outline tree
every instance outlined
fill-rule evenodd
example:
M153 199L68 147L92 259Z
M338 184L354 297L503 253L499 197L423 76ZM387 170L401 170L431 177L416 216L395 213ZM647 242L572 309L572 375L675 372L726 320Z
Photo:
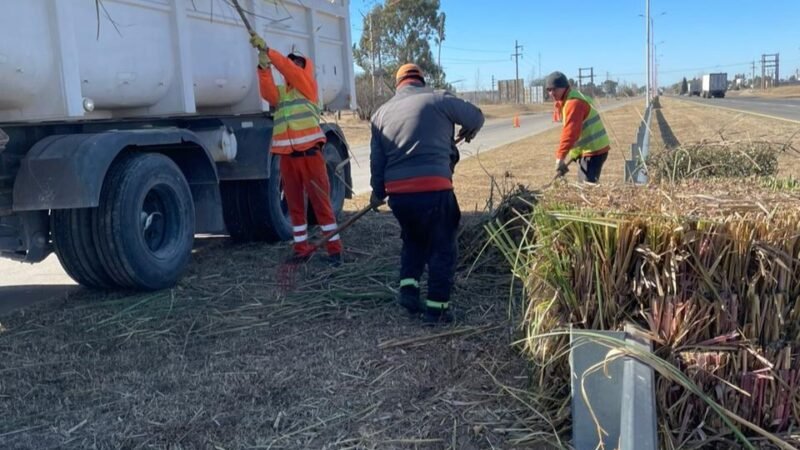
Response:
M444 87L444 73L434 58L431 46L432 41L440 46L445 37L445 15L439 11L440 7L440 0L388 0L386 4L374 6L363 18L363 32L358 45L354 47L354 58L357 64L370 74L384 72L380 75L389 79L402 64L412 62L420 66L425 73L429 83L435 87Z
M688 82L686 78L684 76L681 83L679 94L682 95L684 95L688 93Z
M617 89L618 83L612 80L605 80L603 83L602 91L608 96L616 96L617 94Z

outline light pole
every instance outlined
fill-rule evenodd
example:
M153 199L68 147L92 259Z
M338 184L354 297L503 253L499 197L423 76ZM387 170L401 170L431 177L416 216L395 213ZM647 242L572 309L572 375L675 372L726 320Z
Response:
M650 26L652 22L650 14L650 0L646 0L646 5L644 19L645 17L646 45L646 88L645 92L646 102L646 108L649 108L651 99L651 91L650 87L651 75L651 33Z
M665 43L665 41L661 41L653 44L654 49L653 54L653 88L654 96L658 96L658 58L664 55L659 55L657 50L657 46Z
M652 50L653 36L653 18L650 14L650 0L646 0L646 11L645 15L640 14L637 16L645 18L646 38L646 106L649 106L653 96L654 70L653 72L654 60L654 51ZM666 16L666 12L662 12L655 17Z

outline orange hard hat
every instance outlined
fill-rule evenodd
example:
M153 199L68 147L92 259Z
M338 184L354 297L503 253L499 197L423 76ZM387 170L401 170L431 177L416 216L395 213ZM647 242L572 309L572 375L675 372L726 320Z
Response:
M398 70L396 74L396 84L399 84L403 81L409 78L416 78L423 82L424 82L424 78L423 73L421 69L418 65L412 63L408 63L401 66Z

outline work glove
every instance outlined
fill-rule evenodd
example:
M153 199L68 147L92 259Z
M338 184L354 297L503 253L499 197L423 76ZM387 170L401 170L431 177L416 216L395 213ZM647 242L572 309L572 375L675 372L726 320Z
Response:
M370 204L373 205L373 211L378 211L378 207L384 204L385 202L386 196L384 195L379 194L374 191L371 194L370 200Z
M264 69L268 69L271 65L271 61L266 51L259 51L259 55L258 64L260 68Z
M251 32L250 36L250 44L255 48L260 51L266 52L268 49L266 42L255 32Z
M556 171L558 175L563 177L569 170L567 165L564 159L558 159L556 162Z
M472 140L477 134L478 130L469 130L465 128L462 127L459 132L458 134L458 138L459 138L463 137L465 142L470 143Z
M251 45L259 51L259 55L258 64L260 68L264 69L268 69L271 64L268 54L268 48L265 41L259 36L254 32L251 35L250 41Z

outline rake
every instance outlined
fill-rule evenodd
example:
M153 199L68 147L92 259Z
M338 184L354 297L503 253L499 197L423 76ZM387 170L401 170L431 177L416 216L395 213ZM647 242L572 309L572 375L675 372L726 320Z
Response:
M385 203L382 201L378 203L371 203L360 210L334 230L325 234L318 240L312 244L308 252L309 258L320 248L332 239L332 238L350 227L370 211L375 210ZM293 290L296 285L296 275L298 268L308 260L291 259L279 265L277 278L279 287L283 293Z

